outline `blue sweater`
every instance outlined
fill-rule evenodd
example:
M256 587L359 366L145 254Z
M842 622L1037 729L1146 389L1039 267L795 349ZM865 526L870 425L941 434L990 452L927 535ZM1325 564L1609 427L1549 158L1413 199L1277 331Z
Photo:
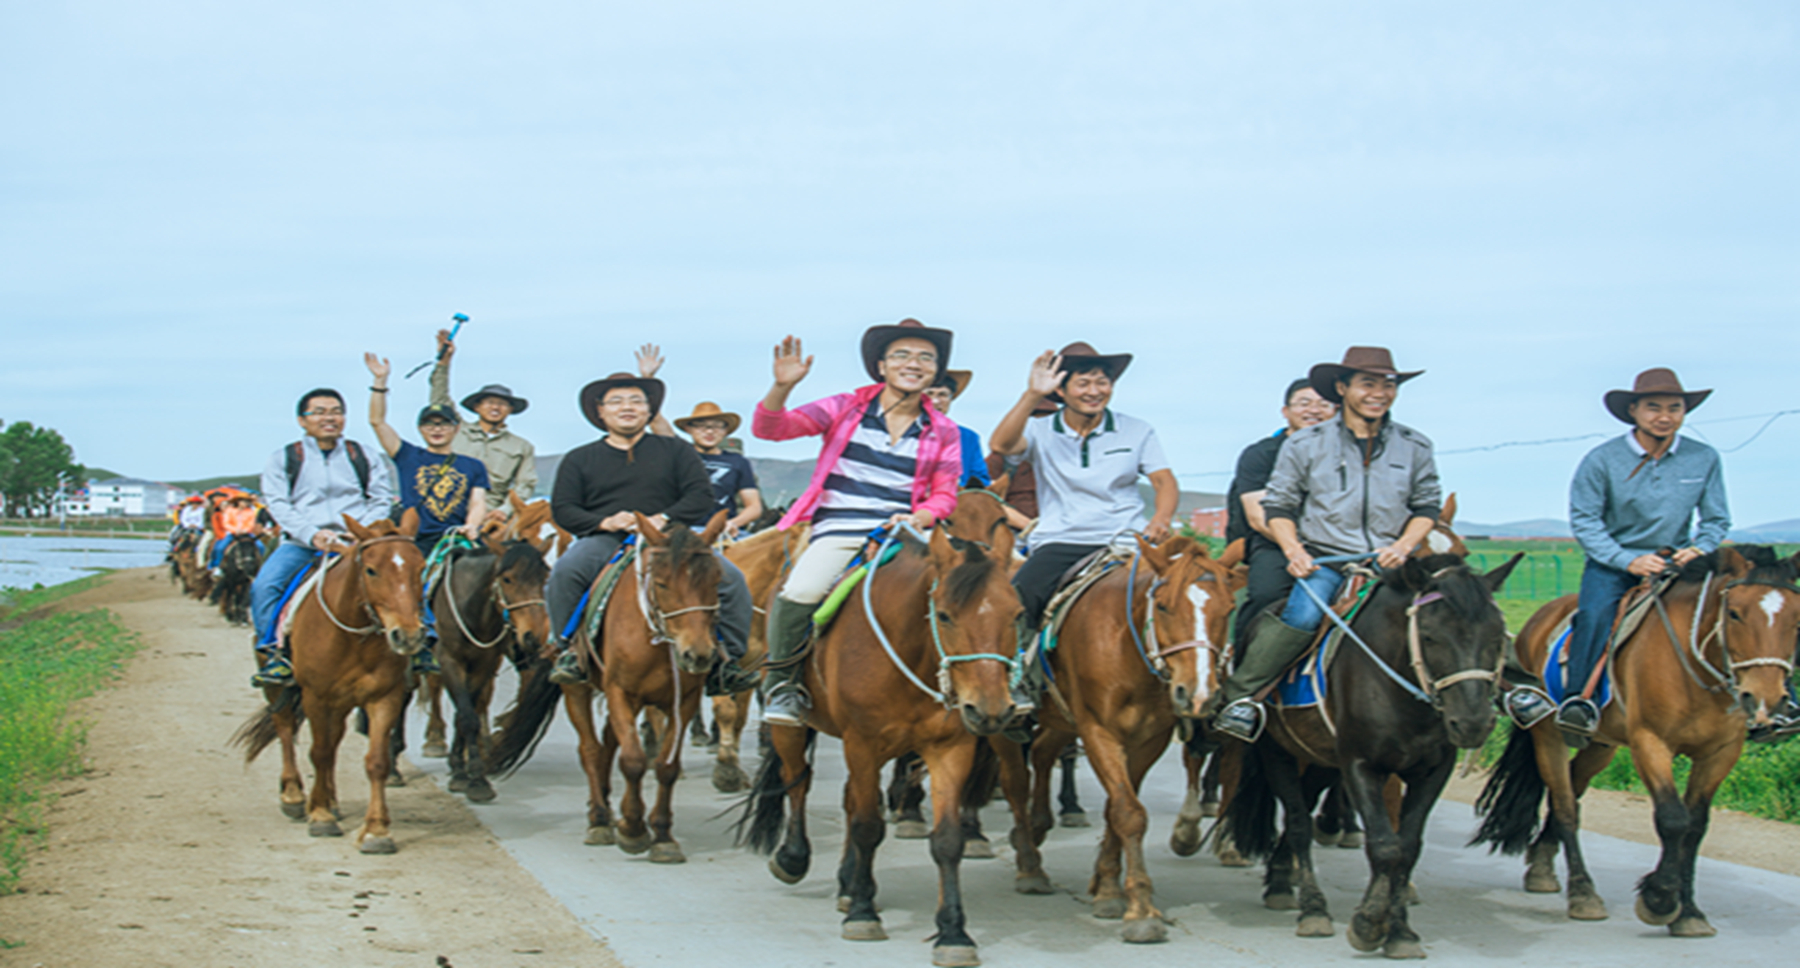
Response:
M1642 461L1645 454L1630 432L1597 446L1581 461L1570 487L1570 524L1575 537L1591 560L1624 571L1635 557L1666 547L1678 549L1692 545L1707 553L1717 549L1731 526L1720 459L1713 447L1681 435L1660 460ZM1690 526L1697 511L1700 521L1690 540Z

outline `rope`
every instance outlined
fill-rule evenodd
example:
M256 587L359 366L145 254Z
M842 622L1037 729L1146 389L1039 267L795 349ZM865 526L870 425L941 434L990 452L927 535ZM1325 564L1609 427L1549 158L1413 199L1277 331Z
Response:
M1296 582L1323 612L1326 617L1375 664L1380 671L1415 699L1430 704L1434 703L1431 697L1418 686L1408 681L1396 671L1371 648L1305 581ZM1331 558L1315 559L1315 563L1334 563L1371 558L1373 554L1357 556L1335 556Z

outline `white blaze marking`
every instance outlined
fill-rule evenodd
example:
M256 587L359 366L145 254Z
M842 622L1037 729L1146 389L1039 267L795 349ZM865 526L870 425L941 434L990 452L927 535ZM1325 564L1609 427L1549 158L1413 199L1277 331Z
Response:
M1451 539L1443 533L1434 529L1426 537L1427 546L1434 554L1449 554L1453 547Z
M1205 612L1205 607L1210 599L1210 593L1195 585L1189 585L1186 591L1187 596L1193 605L1195 616L1196 639L1203 644L1209 644L1208 633Z
M1773 628L1778 614L1782 609L1785 603L1784 597L1780 591L1771 588L1760 601L1761 607L1767 616L1771 628Z
M392 559L396 568L404 569L404 561L402 555L396 550L393 555Z
M538 533L538 537L540 541L548 540L554 538L556 534L556 525L552 522L546 521L541 525Z

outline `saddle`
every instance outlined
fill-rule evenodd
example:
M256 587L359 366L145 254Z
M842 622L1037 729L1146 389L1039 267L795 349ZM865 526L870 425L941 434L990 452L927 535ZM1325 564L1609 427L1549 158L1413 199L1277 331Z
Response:
M460 551L473 548L473 542L459 532L449 531L442 536L425 562L422 579L424 601L429 604L436 588L447 570L447 565L451 557Z
M635 535L626 539L608 561L595 581L583 595L568 623L560 632L562 639L588 651L586 657L597 661L598 655L592 644L598 637L602 620L611 597L626 568L631 566L637 553ZM576 636L577 630L585 632L585 636ZM584 637L587 645L580 644Z
M1060 630L1075 602L1093 585L1115 568L1128 564L1134 555L1130 552L1110 546L1099 549L1078 561L1061 575L1056 592L1051 597L1044 610L1040 634L1034 647L1044 654L1055 650Z
M295 612L299 605L328 572L343 556L321 554L291 582L277 603L277 619L274 625L275 643L259 643L265 647L278 643L285 649L288 645L288 638ZM324 559L323 567L318 562L319 556Z
M1337 624L1328 620L1322 621L1310 647L1273 684L1256 697L1260 700L1267 699L1280 708L1301 708L1316 706L1322 702L1326 694L1327 672L1336 655L1344 634ZM1347 624L1354 620L1375 587L1374 576L1360 571L1352 571L1331 603L1331 610Z
M1650 580L1630 589L1621 600L1607 645L1597 669L1598 678L1594 696L1597 705L1603 708L1611 701L1610 666L1615 652L1635 634L1654 607L1657 600L1674 582ZM1520 671L1543 685L1546 694L1558 705L1567 698L1585 692L1586 683L1567 683L1567 647L1576 613L1572 612L1559 622L1550 635L1550 643L1541 668ZM1516 653L1509 655L1508 671L1519 668Z

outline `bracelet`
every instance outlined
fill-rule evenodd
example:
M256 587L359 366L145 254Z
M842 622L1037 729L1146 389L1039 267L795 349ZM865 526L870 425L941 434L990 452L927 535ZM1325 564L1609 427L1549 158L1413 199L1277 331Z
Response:
M376 387L372 386L368 388L371 392L384 394L389 392L389 388L383 387Z

